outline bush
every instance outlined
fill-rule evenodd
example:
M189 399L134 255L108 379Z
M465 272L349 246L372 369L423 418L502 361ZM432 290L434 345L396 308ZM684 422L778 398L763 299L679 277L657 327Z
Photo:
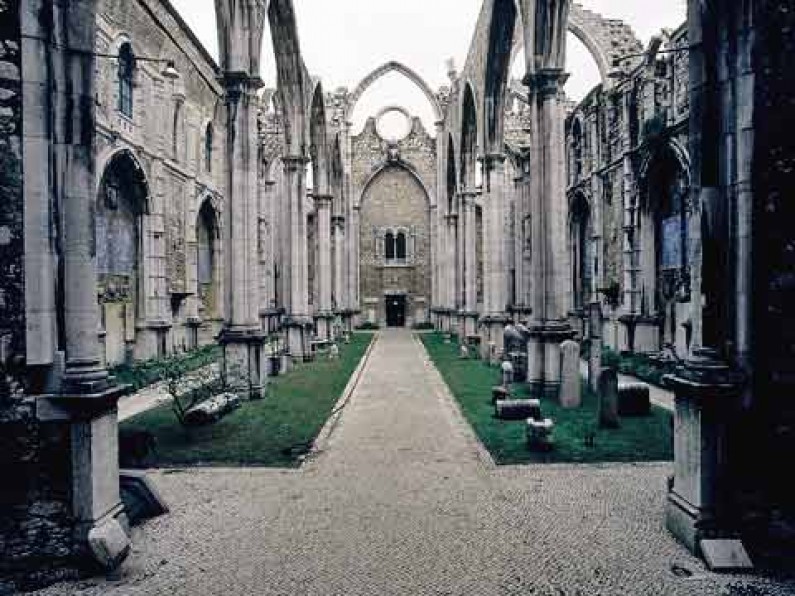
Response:
M434 330L435 328L433 324L429 322L424 322L422 323L416 323L413 325L413 329L422 331L423 330L427 331Z
M164 380L177 368L184 373L199 369L214 363L220 359L221 353L220 346L212 345L200 348L186 354L164 359L160 358L135 363L131 365L123 365L113 368L110 372L120 384L131 386L134 392L146 387Z
M356 327L356 330L378 330L380 329L380 325L370 322L366 322L361 324Z

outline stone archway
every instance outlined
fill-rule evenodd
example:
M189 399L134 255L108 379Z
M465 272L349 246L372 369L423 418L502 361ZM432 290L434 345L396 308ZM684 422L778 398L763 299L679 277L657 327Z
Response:
M97 197L95 225L97 262L97 290L104 341L105 361L111 366L131 361L134 357L137 339L137 324L145 315L146 289L145 285L144 218L148 210L149 189L145 174L137 159L129 150L122 150L112 155L105 165L100 181ZM164 337L159 337L154 349L158 355L165 355L167 348Z

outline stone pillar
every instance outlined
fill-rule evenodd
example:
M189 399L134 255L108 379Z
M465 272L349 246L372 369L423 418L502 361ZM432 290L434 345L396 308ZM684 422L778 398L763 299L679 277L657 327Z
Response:
M670 532L688 547L695 554L700 554L700 541L706 537L717 537L718 533L733 525L727 518L728 511L724 500L732 493L727 483L727 430L730 419L738 407L743 384L742 377L734 372L710 349L696 348L685 366L681 367L672 380L675 392L674 443L675 459L673 484L669 492L666 513L666 525Z
M467 189L462 194L463 222L463 259L464 263L463 288L464 299L463 310L463 337L476 336L478 319L477 304L477 273L476 250L477 237L475 203L477 192L472 189Z
M449 311L448 318L449 331L453 333L457 332L456 323L457 319L456 288L457 251L458 237L458 221L459 217L457 213L451 212L445 217L446 229L446 242L445 249L446 255L444 273L446 285L446 301L445 308Z
M332 256L331 233L332 224L331 217L332 197L328 195L315 195L315 202L317 217L318 241L318 311L315 315L317 326L318 339L331 340L333 332L332 328L334 315L332 301Z
M126 389L113 384L101 362L98 337L99 315L96 292L97 274L96 251L94 246L95 158L95 38L96 2L88 0L55 3L53 21L56 31L45 32L40 22L26 22L25 33L40 39L68 39L69 50L51 49L52 77L50 91L53 110L52 152L55 199L63 215L62 241L64 312L65 367L60 394L39 400L36 413L42 422L67 423L71 430L71 460L72 510L77 526L78 542L87 546L92 540L103 552L92 550L96 560L105 567L117 567L128 554L130 542L123 528L126 523L119 493L117 402ZM46 176L46 164L37 164L43 171ZM42 56L49 51L42 46ZM113 540L105 539L109 532Z
M285 323L287 331L287 344L288 352L293 359L299 361L303 360L310 352L309 340L314 323L309 311L308 288L307 220L305 207L306 189L306 166L309 160L304 156L284 156L283 160L287 198L289 241L287 274L290 278L289 294L286 298L287 316Z
M532 156L536 182L533 195L533 308L528 349L529 367L528 381L533 391L553 398L558 396L561 378L560 344L574 335L568 320L570 297L570 275L567 230L568 215L566 194L564 118L560 95L567 76L562 70L542 70L528 77L531 107L533 114L533 138L537 139Z
M224 77L227 117L226 170L226 194L227 206L224 227L226 320L220 339L223 349L223 367L225 378L235 391L250 399L257 399L264 396L267 374L264 352L265 337L259 317L258 246L258 223L259 219L256 150L257 128L256 117L258 104L257 91L261 84L258 79L239 73L227 73Z
M333 239L334 247L334 279L333 306L338 314L345 310L347 302L346 293L347 289L345 283L346 278L345 269L346 221L344 216L339 215L332 218Z
M505 252L505 228L504 224L505 186L506 177L505 168L506 155L502 154L489 154L484 159L484 313L481 323L482 339L481 341L483 359L495 357L497 354L489 354L490 344L501 350L504 326L509 320L505 310L507 303L507 276Z

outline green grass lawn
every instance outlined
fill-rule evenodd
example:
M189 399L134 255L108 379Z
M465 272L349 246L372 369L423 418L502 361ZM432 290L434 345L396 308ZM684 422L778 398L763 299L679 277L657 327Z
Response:
M620 430L603 430L598 428L597 397L585 389L582 409L565 410L552 400L542 400L542 415L555 421L555 449L547 454L530 452L526 446L525 422L504 422L493 417L494 409L490 401L492 386L500 384L500 370L477 360L461 360L457 343L445 344L442 334L422 334L421 339L459 404L465 416L482 442L498 464L547 463L576 463L670 461L673 457L671 414L663 409L653 406L652 416L645 418L623 418ZM514 392L518 398L530 397L524 386L514 385ZM588 435L594 435L593 447L588 447L585 440Z
M354 333L350 344L341 344L341 358L333 362L322 354L316 361L300 365L285 375L270 380L267 399L259 401L244 402L243 406L214 425L188 430L179 425L169 404L142 414L122 423L122 430L141 430L151 432L156 440L156 465L163 467L194 465L258 465L274 467L296 467L300 462L300 457L307 453L325 423L372 340L374 334Z

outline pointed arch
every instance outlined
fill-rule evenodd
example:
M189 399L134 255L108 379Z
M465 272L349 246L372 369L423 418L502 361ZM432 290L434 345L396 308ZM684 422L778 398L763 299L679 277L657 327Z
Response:
M484 121L483 125L485 149L487 153L502 153L504 129L504 119L506 92L511 62L511 52L515 35L518 15L515 0L495 0L490 22L484 83Z
M463 188L475 188L475 173L477 154L478 132L478 121L477 106L472 85L467 83L464 89L461 113L460 180Z
M423 190L429 205L434 204L432 191L424 181L418 171L411 165L403 161L396 162L390 162L384 163L374 171L362 186L361 190L358 194L357 204L353 208L360 208L362 201L368 190L379 177L386 171L392 168L397 168L402 169L409 173L417 182Z
M448 212L452 213L454 210L454 203L458 185L458 178L456 164L456 154L454 142L451 133L448 137L447 166L447 173L446 186L448 205Z
M311 102L309 120L310 157L312 161L314 188L315 195L328 195L331 191L331 183L330 176L331 172L330 157L330 150L328 138L328 126L325 105L325 97L321 83L317 82L314 86Z
M431 105L436 121L441 121L443 117L443 111L436 96L428 84L415 71L399 62L395 61L390 61L375 69L362 80L351 94L345 116L346 121L349 121L353 114L356 106L363 95L373 84L391 72L395 72L401 74L415 84L425 96Z

